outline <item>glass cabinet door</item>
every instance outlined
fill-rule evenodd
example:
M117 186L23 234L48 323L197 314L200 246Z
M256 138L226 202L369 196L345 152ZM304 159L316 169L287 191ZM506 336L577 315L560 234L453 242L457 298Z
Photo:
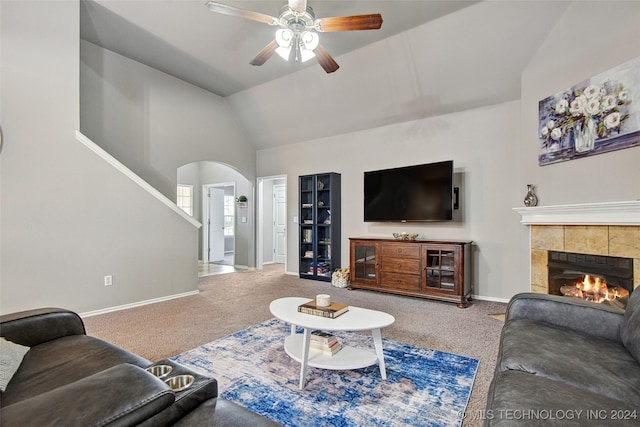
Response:
M428 289L438 289L446 291L454 291L455 287L455 249L427 248L425 251L426 264L425 271L426 276L425 285Z
M361 282L366 281L376 282L378 272L377 249L377 244L374 243L360 242L355 241L351 243L352 247L351 253L354 258L351 263L354 267L351 273L354 280Z

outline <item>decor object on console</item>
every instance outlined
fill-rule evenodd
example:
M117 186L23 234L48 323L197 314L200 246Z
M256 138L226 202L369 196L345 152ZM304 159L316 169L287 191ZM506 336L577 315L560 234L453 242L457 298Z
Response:
M307 6L307 0L288 0L288 4L282 7L280 15L275 17L256 12L241 9L211 1L205 3L209 10L213 12L239 17L280 27L275 33L275 38L249 63L256 66L263 65L275 52L284 59L288 61L292 59L296 61L304 62L316 56L319 63L326 73L332 73L340 67L319 42L318 32L329 32L367 30L376 30L381 28L382 18L380 14L373 14L322 18L316 19L313 9Z
M349 289L366 289L451 302L456 302L459 308L466 308L471 298L471 241L402 240L369 238L350 238L350 269L351 275Z
M416 240L420 234L416 233L409 233L403 232L401 233L393 233L393 237L399 240Z
M2 394L0 416L4 426L49 425L107 425L130 426L142 424L162 426L177 425L216 425L241 426L252 425L275 426L273 422L218 396L217 381L171 360L161 360L158 364L172 367L166 377L159 378L163 369L154 376L150 361L99 339L87 336L82 319L72 311L53 308L42 308L0 316L0 332L6 340L29 348L27 353ZM172 388L169 383L176 382L175 378L190 379L193 385Z
M547 425L552 418L562 424L562 419L571 421L571 425L586 425L637 426L640 418L640 390L637 385L640 378L640 291L635 290L631 295L626 311L600 304L563 296L527 293L514 296L508 304L497 363L488 394L486 426L513 426L515 421L508 414L531 414L528 425Z
M340 207L341 201L341 175L336 173L324 173L312 175L299 176L299 257L299 274L301 278L325 281L332 281L332 271L340 267L341 249L340 239L341 227Z
M589 79L539 102L539 133L540 143L539 162L540 166L640 145L640 99L632 99L640 90L640 58L636 58Z
M534 188L535 188L533 184L527 184L527 192L524 199L524 203L526 207L533 207L537 206L538 202L538 199L534 192Z

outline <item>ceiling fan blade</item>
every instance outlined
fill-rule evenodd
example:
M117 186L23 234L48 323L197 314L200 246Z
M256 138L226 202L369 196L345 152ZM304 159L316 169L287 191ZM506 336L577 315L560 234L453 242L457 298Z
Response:
M223 4L211 1L210 1L205 4L209 10L213 12L239 17L264 23L271 25L278 25L279 21L277 18L261 13L237 8Z
M288 0L288 4L289 8L297 12L302 13L306 11L307 7L307 1L305 0Z
M318 44L318 45L313 51L320 65L325 71L327 73L331 73L336 71L340 67L337 63L322 45Z
M273 54L278 46L277 42L273 39L268 45L264 47L250 63L252 65L256 66L260 66L264 64Z
M382 16L379 14L368 14L364 15L321 18L315 21L315 26L317 31L322 32L353 31L356 30L376 30L381 28L382 22Z

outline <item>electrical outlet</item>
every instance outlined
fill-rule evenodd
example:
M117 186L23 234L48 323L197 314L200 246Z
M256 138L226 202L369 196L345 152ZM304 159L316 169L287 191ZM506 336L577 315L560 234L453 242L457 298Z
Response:
M104 277L104 286L111 286L113 284L113 280L112 275L107 275L105 276Z

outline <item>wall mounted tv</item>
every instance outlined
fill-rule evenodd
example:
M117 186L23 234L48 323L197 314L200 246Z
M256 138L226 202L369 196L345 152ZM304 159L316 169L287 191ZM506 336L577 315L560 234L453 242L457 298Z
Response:
M453 160L434 163L366 172L364 174L364 222L444 221L452 221L454 204L453 169Z

